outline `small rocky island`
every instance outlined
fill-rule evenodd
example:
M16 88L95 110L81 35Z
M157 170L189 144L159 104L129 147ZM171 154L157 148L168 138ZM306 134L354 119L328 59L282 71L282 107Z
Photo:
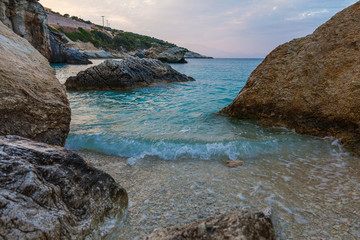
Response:
M142 59L135 57L129 57L122 60L108 60L96 66L87 69L78 73L77 76L68 78L65 85L68 90L124 90L147 86L151 84L166 82L168 83L173 82L177 82L194 81L194 79L178 72L166 64L165 64L158 60L152 59Z

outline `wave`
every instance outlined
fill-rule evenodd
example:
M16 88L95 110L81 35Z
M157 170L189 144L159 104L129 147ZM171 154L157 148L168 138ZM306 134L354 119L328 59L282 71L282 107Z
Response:
M117 139L111 135L105 134L87 135L83 134L81 135L70 135L67 140L66 147L72 150L81 150L85 149L112 155L115 155L129 158L129 164L135 163L137 160L149 157L157 157L161 159L168 160L196 159L207 160L234 160L248 158L254 158L264 154L268 155L274 153L278 152L282 145L273 140L257 140L212 142L181 140L154 140L139 138L132 139L128 138Z

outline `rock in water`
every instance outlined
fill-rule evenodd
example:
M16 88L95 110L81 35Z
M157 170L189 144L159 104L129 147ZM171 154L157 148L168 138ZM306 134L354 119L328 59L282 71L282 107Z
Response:
M202 59L213 59L213 57L206 56L195 52L189 51L185 53L184 57L187 58Z
M7 0L3 1L0 1L0 21L2 22L20 36L26 39L42 54L47 58L49 58L51 54L49 35L47 24L47 17L43 7L38 1L34 0Z
M97 239L112 234L118 229L128 203L127 192L117 184L111 176L86 164L80 156L62 147L36 142L16 136L0 136L0 237L6 239Z
M230 167L231 168L235 168L239 166L241 166L245 163L243 161L239 160L229 160L226 162L226 166Z
M187 62L184 57L184 56L187 51L186 49L178 47L169 47L157 44L153 44L151 48L147 50L146 50L144 54L149 58L157 59L163 62L168 63L187 63Z
M76 49L67 47L66 44L69 41L61 34L50 30L51 55L50 59L49 57L49 62L52 63L58 63L79 64L90 64L91 62L89 60L87 55L83 53Z
M0 22L0 118L0 135L18 135L51 144L64 145L69 130L70 118L70 109L64 86L59 83L55 76L55 71L50 66L47 60L26 40L20 37L7 27Z
M172 239L181 240L221 240L225 239L230 240L245 239L264 239L271 240L275 239L275 234L270 217L262 213L254 213L244 210L236 213L224 215L180 227L175 227L164 229L156 230L145 239L150 240L168 240Z
M65 84L68 90L123 90L147 86L154 83L167 82L175 82L194 81L194 79L178 72L166 64L154 59L142 59L133 57L129 57L120 61L112 60L108 60L96 66L90 68L77 74L77 76L68 78Z
M341 139L345 146L360 153L360 57L360 1L340 12L308 36L293 40L278 47L270 53L260 65L253 71L244 87L232 103L221 112L237 118L248 119L256 119L263 125L276 125L294 128L297 132L320 136L334 136Z

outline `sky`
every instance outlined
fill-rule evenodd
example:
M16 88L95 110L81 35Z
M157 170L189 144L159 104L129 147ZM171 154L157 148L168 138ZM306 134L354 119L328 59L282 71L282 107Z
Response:
M358 0L61 0L39 0L42 5L62 14L68 13L72 16L77 16L95 23L102 25L102 20L101 16L105 16L105 26L108 20L111 27L117 29L155 37L212 57L264 57L279 45L296 38L308 35L338 12L356 2Z

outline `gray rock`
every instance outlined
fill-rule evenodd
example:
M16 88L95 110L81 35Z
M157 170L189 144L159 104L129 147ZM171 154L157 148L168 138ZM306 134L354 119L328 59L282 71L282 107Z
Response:
M178 47L169 47L157 44L153 44L151 48L145 51L145 56L149 58L157 59L163 62L168 63L187 63L185 59L184 60L184 56L187 51L186 49Z
M16 136L0 136L0 238L7 239L98 239L115 233L118 229L128 202L127 193L109 175L86 164L80 156L64 148L37 142Z
M82 53L86 56L91 59L106 58L113 58L115 57L103 50L100 50L98 51L79 51Z
M66 47L66 43L68 42L65 37L61 34L56 32L50 31L51 54L49 61L51 63L58 63L79 64L90 64L91 62L89 60L87 55L74 48L72 48Z
M257 213L253 213L247 210L243 210L236 213L224 215L203 220L194 223L179 227L174 227L156 230L145 239L150 240L176 240L221 240L226 239L230 240L251 239L264 239L271 240L275 239L275 234L269 214L268 216L261 212Z
M112 60L108 60L96 66L87 69L78 73L77 76L68 78L65 85L68 90L123 90L147 86L154 83L169 82L175 82L194 81L194 79L178 72L168 65L163 63L158 60L150 59L142 59L133 57L129 57L120 61Z
M209 56L202 55L198 53L190 51L189 51L185 53L184 58L188 58L203 59L213 59L213 57L209 57Z

